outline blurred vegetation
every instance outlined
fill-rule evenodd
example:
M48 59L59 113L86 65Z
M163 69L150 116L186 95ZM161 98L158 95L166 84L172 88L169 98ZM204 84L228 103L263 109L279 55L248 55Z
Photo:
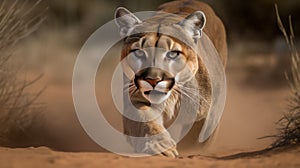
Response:
M269 41L274 39L281 35L281 33L277 26L275 10L274 9L274 4L276 3L280 10L282 17L287 18L288 14L293 14L295 21L300 19L300 1L296 0L284 0L286 1L278 0L252 0L249 2L234 0L226 0L222 1L219 1L218 8L220 12L221 18L222 16L227 27L227 30L231 38L253 39ZM294 28L297 33L299 31L300 25L295 22ZM288 24L286 21L284 24Z
M291 13L293 14L295 22L294 28L296 36L300 29L300 25L296 21L300 19L300 0L253 0L248 2L237 0L202 0L212 6L225 23L228 33L228 37L229 41L237 39L263 40L268 41L273 40L278 36L280 36L280 31L277 26L275 13L274 10L274 4L277 3L280 9L280 11L283 17L287 17ZM64 28L73 27L77 32L81 34L81 41L85 39L96 29L109 20L113 19L115 9L120 6L124 6L134 12L152 10L156 10L159 5L169 0L158 0L154 1L150 0L145 0L141 1L135 0L118 0L114 1L108 0L91 0L87 1L81 0L44 0L43 4L49 7L47 26L53 28ZM33 4L35 0L31 0ZM45 8L42 5L41 8Z
M32 8L28 8L26 2L16 1L10 3L0 2L0 146L25 146L34 144L33 137L33 126L37 126L35 122L40 115L42 106L36 103L36 99L40 93L34 94L28 93L27 89L40 78L39 77L32 81L27 82L19 79L20 77L19 73L20 69L13 61L13 53L16 48L16 44L22 39L37 29L43 20L43 14L41 13L32 17L32 13L35 7L38 3L33 4Z

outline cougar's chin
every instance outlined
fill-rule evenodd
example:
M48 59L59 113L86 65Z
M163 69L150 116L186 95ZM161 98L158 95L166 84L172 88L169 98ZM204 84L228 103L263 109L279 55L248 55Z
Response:
M170 95L170 91L166 92L163 92L155 90L150 90L148 91L142 92L142 95L152 104L160 104L164 102Z

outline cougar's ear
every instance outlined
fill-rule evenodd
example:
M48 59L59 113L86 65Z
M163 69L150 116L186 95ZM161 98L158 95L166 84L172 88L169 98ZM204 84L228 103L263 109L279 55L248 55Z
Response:
M119 28L119 30L121 37L124 37L128 35L134 26L142 22L132 13L130 11L123 7L120 7L116 9L115 14L115 19L116 23Z
M195 41L199 38L201 37L204 26L205 26L206 20L205 14L201 11L197 11L189 15L184 19L178 23L176 24L178 24L184 28L188 33Z

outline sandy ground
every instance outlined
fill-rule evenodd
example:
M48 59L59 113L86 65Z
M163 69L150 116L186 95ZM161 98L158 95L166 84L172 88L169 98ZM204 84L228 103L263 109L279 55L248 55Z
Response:
M150 158L129 158L110 153L89 153L83 152L79 153L63 152L56 152L44 147L38 148L16 149L4 148L0 148L0 164L1 168L38 167L42 167L46 168L51 167L61 168L66 167L80 168L97 167L118 167L122 168L131 167L161 167L165 168L178 167L184 167L188 168L197 167L229 167L248 168L252 167L257 168L261 167L272 168L282 167L289 168L295 167L296 168L300 166L299 153L300 155L300 147L282 151L276 151L268 152L263 155L259 155L250 157L241 157L234 159L216 159L199 156L193 156L173 159L162 157L154 156Z
M45 103L46 109L43 113L44 118L40 120L45 124L42 133L36 136L42 140L40 144L47 147L32 148L34 147L13 149L11 148L0 148L0 168L21 167L116 167L230 167L300 167L299 155L300 151L300 147L278 152L270 152L263 155L228 160L216 159L200 156L182 152L181 158L171 159L162 157L134 158L129 158L106 152L98 145L89 138L82 128L75 114L72 99L72 92L71 87L73 66L79 49L69 49L63 45L63 42L57 42L55 35L47 35L47 37L52 37L45 40L41 37L24 44L16 55L28 55L23 62L29 80L31 78L43 72L44 76L41 81L31 88L32 91L36 91L46 85L48 87L41 96L40 101ZM223 156L243 152L259 150L268 147L273 139L257 139L263 136L270 135L276 133L275 123L286 109L286 100L290 90L285 86L278 87L276 80L267 82L263 81L267 67L263 68L264 64L259 66L262 71L245 70L243 63L243 59L237 54L232 54L229 60L227 72L228 91L226 105L216 140L204 154L214 156ZM107 94L102 92L110 89L106 85L101 88L97 88L97 96L99 103L104 109L107 118L114 127L118 128L122 125L120 116L116 113L112 113L111 100L106 98ZM99 75L96 82L102 82L107 77ZM197 149L194 153L202 153ZM44 43L38 43L43 39Z

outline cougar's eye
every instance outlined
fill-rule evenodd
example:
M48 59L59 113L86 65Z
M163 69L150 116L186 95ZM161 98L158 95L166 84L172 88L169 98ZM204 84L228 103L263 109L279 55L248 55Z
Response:
M146 53L142 50L137 49L130 51L133 52L135 56L141 58L146 57Z
M180 51L169 51L166 55L168 58L173 59L177 58L182 52Z

